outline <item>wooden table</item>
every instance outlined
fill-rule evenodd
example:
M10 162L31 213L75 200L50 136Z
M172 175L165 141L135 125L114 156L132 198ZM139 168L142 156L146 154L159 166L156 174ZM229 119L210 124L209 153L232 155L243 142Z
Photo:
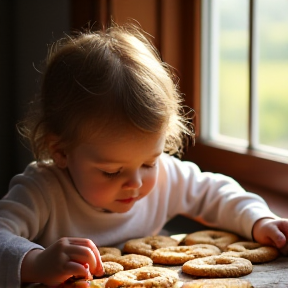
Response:
M288 288L288 257L281 256L274 261L262 264L254 264L252 273L248 275L239 278L249 280L255 288ZM182 216L178 216L168 223L165 227L166 231L163 231L163 235L169 235L174 238L180 241L185 235L185 234L207 229L208 228L187 218ZM181 266L161 266L177 271L181 281L186 282L190 281L197 278L184 273L182 273ZM29 285L24 288L47 288L46 286L37 284Z
M239 278L249 280L255 288L288 288L288 257L282 256L271 262L262 264L254 264L252 273L248 275ZM170 269L177 271L181 281L186 282L190 281L197 278L186 274L181 272L181 266L175 266Z
M253 271L248 275L238 278L249 280L255 288L288 288L288 257L280 256L275 260L267 263L259 264L253 264ZM175 266L170 269L177 271L180 279L184 282L187 282L197 278L184 273L182 273L181 266ZM178 234L170 236L180 241L186 234Z
M249 280L255 288L288 288L288 257L282 257L282 256L271 262L262 264L253 265L253 270L251 274L239 278ZM192 280L197 278L184 273L182 273L181 266L174 266L169 268L177 272L181 281L188 282ZM34 288L46 288L48 287L40 284L30 285L25 287ZM164 267L168 266L161 266Z
M288 257L282 256L271 262L262 264L254 264L252 273L240 278L245 279L250 281L255 288L288 288ZM168 223L165 227L167 233L172 237L174 237L178 240L180 240L182 236L187 233L191 233L197 231L209 229L209 227L204 226L185 217L181 216L177 216ZM177 267L171 267L171 269L178 271L179 276L181 280L186 282L197 278L187 275L181 272L181 266Z

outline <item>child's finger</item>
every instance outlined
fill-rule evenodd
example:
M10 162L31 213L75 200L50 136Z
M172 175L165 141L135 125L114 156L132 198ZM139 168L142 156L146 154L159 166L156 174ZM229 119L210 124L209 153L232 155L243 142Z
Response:
M65 273L56 270L51 273L51 270L48 278L45 276L43 279L43 283L49 287L57 287L62 283L71 277L75 276L76 277L85 278L86 280L87 276L87 272L85 268L82 264L76 262L70 261L65 264L64 269L65 267Z
M282 231L279 226L280 225L274 225L270 227L271 230L269 234L269 238L270 238L277 248L282 248L286 243L286 236Z
M65 251L71 261L81 264L82 266L88 263L91 271L93 271L96 269L97 265L96 261L97 261L95 256L94 255L93 251L89 248L85 246L72 245L72 246L67 247L66 251Z
M75 249L72 253L77 255L77 259L85 262L80 262L82 263L89 263L91 273L96 276L102 276L104 273L101 257L99 252L95 244L90 239L78 238L69 238L69 242L71 246L75 245L75 247L82 247L82 251L78 249L77 250ZM83 259L83 257L84 256L87 258ZM83 248L87 248L84 251Z
M281 221L278 226L280 231L284 235L285 239L283 242L284 242L284 245L281 247L280 248L281 253L285 255L288 255L288 221Z
M96 268L93 272L92 270L92 274L98 277L103 276L104 272L104 270L100 254L99 250L97 248L94 250L92 250L95 256L96 260Z
M285 235L286 239L288 239L288 219L285 219L285 221L281 221L278 225L279 228L284 235Z
M87 279L89 278L89 271L87 271L87 263L86 266L79 263L73 261L69 261L66 265L66 269L70 272L68 273L76 277L79 277ZM88 267L89 269L89 266ZM91 277L91 274L90 275Z
M86 270L87 274L85 278L89 280L93 280L93 277L90 272L89 264L87 262L84 266Z

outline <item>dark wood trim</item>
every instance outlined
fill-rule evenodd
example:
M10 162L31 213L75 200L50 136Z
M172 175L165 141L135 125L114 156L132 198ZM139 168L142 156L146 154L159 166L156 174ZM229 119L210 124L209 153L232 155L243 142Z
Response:
M202 171L208 171L220 173L230 176L241 182L261 188L266 189L278 194L288 195L288 189L287 180L288 170L287 159L266 154L247 149L242 149L230 146L218 145L212 142L204 142L198 141L195 146L189 149L184 158L186 160L194 161L200 167Z
M182 48L180 52L182 56L181 61L181 69L180 67L181 74L180 78L181 90L185 95L185 104L195 111L195 117L193 121L194 122L196 134L200 136L200 109L201 87L201 0L192 0L194 1L186 0L182 1L181 16Z
M111 0L84 0L80 1L76 0L71 0L71 27L72 31L77 30L84 28L102 29L104 25L104 27L109 27L111 23L112 18L112 5Z
M87 27L87 25L93 24L98 20L97 17L97 10L98 12L97 6L100 2L97 0L85 0L79 1L75 0L71 0L70 8L71 14L71 29L72 31L77 30L79 30L84 27Z
M162 48L161 43L162 45L162 32L161 34L163 27L163 16L162 14L163 0L157 0L155 6L156 4L156 29L155 42L154 44L160 53L161 53L162 49L160 48Z

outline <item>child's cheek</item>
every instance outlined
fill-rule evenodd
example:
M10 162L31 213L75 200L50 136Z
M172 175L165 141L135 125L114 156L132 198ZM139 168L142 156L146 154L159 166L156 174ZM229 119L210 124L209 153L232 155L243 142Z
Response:
M151 189L152 190L156 183L157 179L158 173L151 173L151 176L150 174L148 178L143 181L145 184L145 190L146 194L150 193Z

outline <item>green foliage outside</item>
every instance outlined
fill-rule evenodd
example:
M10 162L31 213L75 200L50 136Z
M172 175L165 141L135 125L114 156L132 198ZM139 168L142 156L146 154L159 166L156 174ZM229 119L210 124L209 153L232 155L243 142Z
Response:
M259 143L284 149L288 149L288 11L288 0L259 0L258 21L258 87ZM248 59L248 1L238 0L221 0L220 18L219 49L219 115L219 130L220 134L247 140L248 136Z
M279 148L288 149L288 63L279 61L271 62L259 62L258 82L259 106L259 140L261 144L272 146ZM219 112L220 120L219 127L220 133L229 136L247 140L248 136L248 69L247 62L241 61L234 61L222 61L220 64L220 83Z

